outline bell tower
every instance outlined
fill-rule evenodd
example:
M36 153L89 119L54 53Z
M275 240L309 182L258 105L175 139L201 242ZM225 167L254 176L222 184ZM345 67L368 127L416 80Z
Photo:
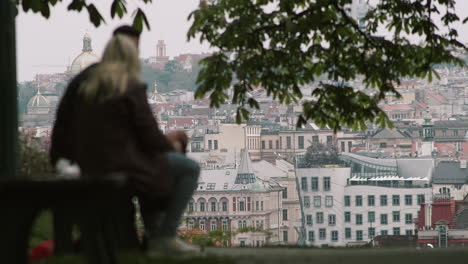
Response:
M158 42L156 46L156 62L158 63L165 64L169 61L169 57L166 54L166 45L164 41L165 40L158 40Z

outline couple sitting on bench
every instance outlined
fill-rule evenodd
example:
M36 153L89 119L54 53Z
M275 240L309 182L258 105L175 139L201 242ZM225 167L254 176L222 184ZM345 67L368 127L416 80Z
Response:
M159 129L147 100L146 86L140 79L140 63L138 55L139 32L129 26L122 26L115 30L105 49L100 62L89 67L76 76L70 83L59 105L52 134L51 161L55 165L62 158L79 165L82 178L98 178L114 173L125 173L129 178L129 184L139 201L148 242L148 255L197 254L200 249L176 237L177 228L188 202L197 186L200 169L197 163L187 158L184 154L188 139L184 132L179 131L163 134Z

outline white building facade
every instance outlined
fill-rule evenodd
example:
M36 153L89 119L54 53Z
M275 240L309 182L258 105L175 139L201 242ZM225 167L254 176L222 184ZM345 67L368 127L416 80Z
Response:
M368 243L377 235L407 235L414 234L414 227L413 219L418 217L420 204L431 199L431 189L428 185L430 180L425 177L421 177L419 182L411 183L386 185L366 180L356 181L357 177L352 177L352 168L310 168L296 169L296 175L300 186L300 196L303 220L303 225L306 245L340 247ZM394 178L391 182L398 182Z

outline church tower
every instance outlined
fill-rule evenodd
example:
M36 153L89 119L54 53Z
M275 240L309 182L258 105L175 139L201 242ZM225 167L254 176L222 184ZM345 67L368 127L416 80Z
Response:
M434 151L434 131L433 124L431 120L431 116L429 112L429 110L428 109L426 115L424 118L424 122L422 126L422 136L420 152L420 156L432 156Z
M166 45L164 41L165 40L158 40L158 42L156 48L156 63L161 64L165 64L169 61L169 57L166 54Z

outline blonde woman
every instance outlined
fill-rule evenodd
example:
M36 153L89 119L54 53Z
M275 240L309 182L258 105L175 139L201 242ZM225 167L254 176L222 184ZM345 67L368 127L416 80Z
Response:
M189 253L197 253L198 248L176 239L176 229L185 208L197 185L199 170L198 164L181 154L187 143L187 137L181 132L172 133L166 136L160 131L147 102L146 86L140 79L138 51L138 34L131 27L125 26L117 29L106 47L101 61L85 70L72 80L59 106L52 135L51 160L54 166L59 159L66 159L79 165L83 177L99 177L117 172L124 173L130 177L130 183L139 198L148 239L149 251L150 255Z

